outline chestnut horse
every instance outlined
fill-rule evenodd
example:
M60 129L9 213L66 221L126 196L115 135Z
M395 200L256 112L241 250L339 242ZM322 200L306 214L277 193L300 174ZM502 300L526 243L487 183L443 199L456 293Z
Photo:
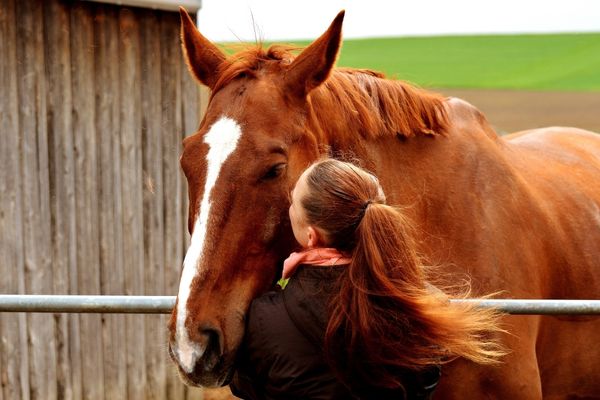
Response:
M280 273L281 262L296 246L288 221L288 193L305 167L322 156L351 157L379 176L390 203L403 206L418 227L417 238L420 253L458 277L471 276L475 295L499 291L512 298L597 299L600 289L600 135L574 128L545 128L499 138L480 111L465 101L441 96L368 70L333 69L341 45L342 11L325 33L296 56L283 46L254 47L229 57L197 31L188 14L182 9L182 38L185 58L194 77L212 90L207 110L197 132L184 140L181 165L189 184L189 229L192 241L185 257L177 303L170 321L169 351L183 378L193 385L216 386L227 384L244 330L245 314L251 300L269 289ZM463 360L453 361L444 368L436 399L579 399L600 396L600 319L590 317L506 316L505 321L509 334L502 338L511 351L501 367L482 367Z

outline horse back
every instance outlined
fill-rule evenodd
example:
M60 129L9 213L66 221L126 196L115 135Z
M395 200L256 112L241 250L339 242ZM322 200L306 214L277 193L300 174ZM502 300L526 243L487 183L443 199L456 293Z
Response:
M554 257L553 280L549 296L557 298L596 298L600 285L600 269L597 264L600 257L600 135L595 133L575 128L561 127L550 127L518 132L503 138L507 157L514 168L515 173L530 194L533 201L547 224L547 232L539 232L540 236L549 237Z
M444 259L444 249L457 272L466 267L481 292L503 290L509 297L552 298L596 298L600 288L600 269L597 264L600 257L600 135L575 128L542 128L499 137L479 110L467 102L452 98L447 103L451 126L449 134L432 147L430 166L444 165L453 172L445 175L439 174L428 177L425 187L430 195L424 219L417 217L419 223L435 234L426 238L422 243L435 244L424 249L424 254L434 254L434 262ZM442 199L437 205L430 200L435 197Z

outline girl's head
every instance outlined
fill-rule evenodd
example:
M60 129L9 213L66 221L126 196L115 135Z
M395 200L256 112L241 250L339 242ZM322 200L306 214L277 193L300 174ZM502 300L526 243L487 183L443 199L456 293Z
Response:
M291 195L291 203L289 213L294 234L298 242L304 247L326 246L333 247L343 251L351 251L356 243L356 230L368 209L373 205L385 203L385 196L377 178L366 171L350 163L332 159L326 159L317 162L307 169L300 177Z

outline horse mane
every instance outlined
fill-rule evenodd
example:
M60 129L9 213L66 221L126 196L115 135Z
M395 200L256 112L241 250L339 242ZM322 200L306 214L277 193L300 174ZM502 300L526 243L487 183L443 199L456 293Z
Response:
M349 135L360 135L368 139L389 135L395 135L406 138L418 135L446 135L449 124L445 105L445 96L419 88L407 82L387 79L383 73L366 69L344 68L335 68L325 83L312 91L308 96L308 100L314 110L313 115L322 129L332 132L343 132ZM262 72L276 72L283 73L295 58L295 53L299 48L286 45L273 45L266 49L258 42L255 46L248 47L229 58L227 63L219 73L219 78L213 90L213 95L233 80L243 77L257 78ZM334 126L337 121L343 121L343 126ZM331 118L332 113L340 116L336 119ZM331 114L322 110L332 110Z
M411 137L421 134L429 135L446 134L449 124L443 96L417 87L403 81L386 79L383 73L365 69L337 68L325 83L313 91L309 96L314 108L334 110L339 115L338 120L343 120L345 129L354 129L356 132L346 132L352 135L361 135L367 139L390 135L396 135L402 137ZM319 113L325 117L320 123L326 128L332 123L331 114Z

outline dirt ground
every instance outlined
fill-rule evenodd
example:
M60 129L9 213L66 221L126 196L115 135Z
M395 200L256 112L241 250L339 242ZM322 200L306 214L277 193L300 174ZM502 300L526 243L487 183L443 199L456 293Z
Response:
M474 105L485 114L488 120L500 135L527 129L549 126L571 126L591 130L600 133L600 93L544 92L517 91L511 90L480 90L458 89L437 89L436 91L445 95L462 98Z
M531 92L522 91L500 90L436 89L436 91L445 95L462 98L474 105L484 113L489 121L499 134L504 134L527 129L549 126L572 126L590 130L600 133L600 93ZM204 400L226 400L235 399L227 387L221 389L204 391Z

